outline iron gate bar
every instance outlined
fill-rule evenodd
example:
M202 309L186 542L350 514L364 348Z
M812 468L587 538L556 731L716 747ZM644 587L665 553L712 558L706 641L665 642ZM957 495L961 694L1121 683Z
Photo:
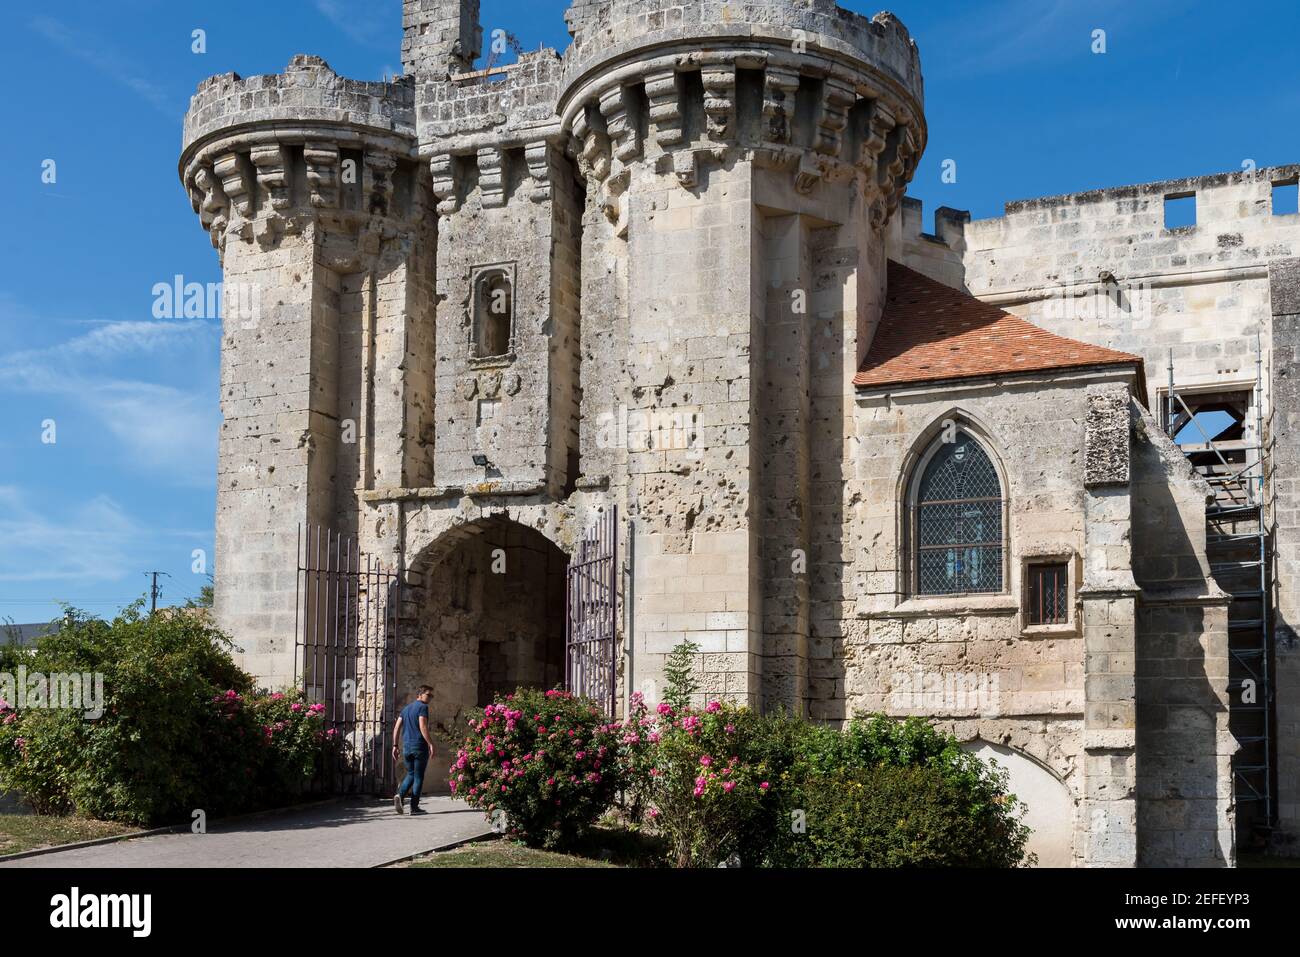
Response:
M565 609L566 627L565 687L575 694L590 698L603 706L608 716L615 715L617 612L617 507L612 507L578 541L566 574Z
M393 783L394 769L385 739L395 711L397 633L401 599L401 574L386 568L372 556L361 554L352 541L323 526L299 526L295 618L294 680L313 702L323 703L326 726L334 731L341 751L335 766L326 769L312 787L366 793L382 792Z

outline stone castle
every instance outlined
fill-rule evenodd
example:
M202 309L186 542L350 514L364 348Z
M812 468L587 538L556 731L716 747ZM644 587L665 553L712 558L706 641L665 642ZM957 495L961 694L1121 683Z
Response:
M1300 215L1274 202L1297 168L1259 170L1011 203L997 220L941 209L929 234L906 189L927 142L919 48L893 15L859 16L824 0L574 0L565 15L573 43L483 65L477 0L404 0L403 76L389 83L342 79L317 57L295 56L280 76L216 75L200 85L185 121L181 179L222 260L226 285L258 289L259 313L224 319L215 614L243 649L243 664L270 685L301 680L302 587L296 561L303 526L330 527L401 574L395 698L429 682L441 729L503 688L562 682L574 614L570 573L589 529L617 514L617 600L610 605L615 710L636 690L654 701L666 653L692 640L705 693L839 723L859 710L926 716L1010 770L1044 864L1231 865L1241 841L1277 840L1300 825L1300 659L1291 625L1300 613L1300 385L1292 371L1300 329ZM1167 226L1165 202L1194 196L1196 225ZM1226 432L1186 440L1205 412L1230 418Z

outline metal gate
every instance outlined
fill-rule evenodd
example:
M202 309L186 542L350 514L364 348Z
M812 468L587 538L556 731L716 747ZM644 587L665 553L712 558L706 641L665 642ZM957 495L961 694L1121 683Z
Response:
M394 783L394 768L386 736L395 718L397 628L401 601L401 575L358 552L353 542L320 526L299 527L295 643L295 681L311 701L323 704L326 728L334 744L330 757L311 785L315 791L375 794L389 793Z
M618 600L617 537L617 507L611 509L579 539L567 571L565 687L570 691L602 704L609 717L615 714L617 616Z

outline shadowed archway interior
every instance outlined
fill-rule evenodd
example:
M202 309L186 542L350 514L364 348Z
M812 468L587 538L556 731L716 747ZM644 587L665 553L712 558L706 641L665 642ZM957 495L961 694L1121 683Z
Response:
M499 517L457 529L453 541L436 543L418 594L418 626L398 651L399 705L411 700L417 687L426 683L435 689L429 713L437 741L444 742L453 754L469 711L519 687L554 688L564 682L566 554L538 531ZM442 785L442 761L435 762L428 785Z

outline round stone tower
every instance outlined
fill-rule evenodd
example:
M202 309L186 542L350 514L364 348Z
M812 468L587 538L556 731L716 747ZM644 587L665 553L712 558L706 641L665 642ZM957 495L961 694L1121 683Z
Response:
M744 3L668 0L577 0L566 15L574 43L564 55L556 114L587 189L583 250L582 484L619 490L636 521L633 627L638 679L654 679L661 656L685 638L701 647L708 693L835 718L843 715L843 671L835 662L851 603L847 571L859 549L846 495L853 375L881 313L885 284L885 230L926 144L918 49L901 23L887 12L868 19L823 0L762 0ZM593 426L622 402L643 430L613 448ZM679 441L663 442L665 426Z

